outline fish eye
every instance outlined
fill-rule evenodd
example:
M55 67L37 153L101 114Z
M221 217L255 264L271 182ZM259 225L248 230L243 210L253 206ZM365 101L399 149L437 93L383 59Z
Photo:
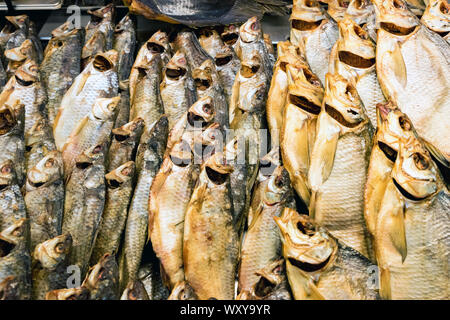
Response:
M419 170L425 170L429 168L430 164L429 162L422 154L418 153L414 153L413 156L413 160L416 166Z
M1 172L3 174L7 174L11 173L12 169L9 165L2 167Z
M135 294L134 290L130 290L128 296L129 299L132 300L137 300L137 298Z
M58 253L63 253L65 248L64 244L62 243L58 243L55 247L55 251Z
M203 111L204 112L209 115L212 114L212 108L210 104L204 104L202 109Z
M57 43L57 47L62 47L63 46L63 42L62 41L58 41Z
M45 162L45 167L48 168L53 167L55 163L55 160L51 158L49 159Z
M16 228L12 233L13 236L18 237L22 235L22 229L20 228Z
M358 115L358 112L354 111L356 110L351 109L347 109L347 113L354 115Z
M406 131L410 131L412 127L412 126L409 120L404 116L400 116L399 119L399 124L402 129Z

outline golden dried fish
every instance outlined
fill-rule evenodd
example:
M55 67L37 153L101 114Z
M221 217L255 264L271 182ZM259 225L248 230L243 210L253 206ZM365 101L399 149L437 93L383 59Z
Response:
M282 124L282 119L288 88L288 83L286 71L286 67L288 64L297 65L303 63L305 65L297 47L293 45L288 41L283 42L278 42L277 46L278 58L275 64L272 78L267 100L266 107L267 122L270 132L272 144L279 146L280 144L279 137Z
M37 300L44 300L46 293L53 290L62 289L67 286L66 282L69 275L67 272L67 256L72 246L72 237L68 234L64 234L47 240L37 245L33 254L34 262L32 268L32 276L33 282L32 295L32 299Z
M239 279L238 288L239 292L251 290L261 278L256 273L281 257L281 242L278 228L273 219L274 216L280 216L285 207L295 207L293 193L290 184L289 173L282 166L278 166L270 177L256 184L254 191L249 215L251 218L247 232L242 245L240 263L238 274Z
M133 161L128 161L105 175L106 185L106 195L104 208L91 258L91 264L95 264L106 254L113 254L117 253L121 238L122 233L126 222L128 205L131 199L132 190L135 171L135 165Z
M181 138L172 148L164 160L159 171L152 184L149 197L149 237L151 241L153 249L161 262L161 269L164 274L162 278L166 281L166 286L171 289L179 282L184 281L183 258L183 243L184 223L186 211L198 176L197 168L194 163L190 147L188 143Z
M119 275L118 266L114 255L106 254L100 258L97 264L90 268L81 286L89 290L89 300L118 300L119 296Z
M56 151L51 151L27 172L27 179L25 189L26 190L25 201L27 209L27 213L30 220L30 248L32 252L35 246L40 243L61 234L63 214L64 198L63 163L60 152Z
M287 275L295 300L374 300L379 298L376 288L376 281L370 280L377 268L366 258L355 250L347 246L333 236L323 227L314 223L307 215L301 215L292 209L286 208L281 217L274 217L280 229L283 245L283 254L286 260Z
M71 23L69 21L52 31L52 37L49 41L44 53L44 58L40 66L42 81L46 89L48 97L47 109L49 121L52 125L60 106L61 102L65 93L70 87L75 78L80 72L80 61L82 42L82 31L79 29L70 29Z
M93 60L73 82L73 83L62 99L60 108L54 122L53 129L55 141L58 150L61 150L72 132L81 120L91 111L96 99L101 98L111 98L118 95L118 80L115 66L117 59L117 53L114 49L107 52L97 55Z
M105 35L100 31L98 30L85 42L81 52L81 70L84 70L86 67L92 60L96 55L105 52L106 42Z
M348 7L349 7L350 1L351 0L327 0L327 13L335 20L333 21L339 22L343 19Z
M375 232L376 255L380 271L380 295L385 299L449 299L448 287L449 253L450 244L449 229L450 195L430 155L419 141L413 138L406 143L402 143L392 173L392 178L387 185L380 209Z
M420 23L417 17L412 14L402 0L391 0L387 1L375 0L377 18L380 28L378 32L376 65L378 78L382 89L387 99L391 100L409 117L418 133L425 141L430 151L443 165L450 167L450 140L441 138L450 136L450 114L449 110L450 104L450 62L450 54L449 45L443 38Z
M281 153L286 168L290 175L293 186L299 196L307 206L310 202L310 192L308 184L308 172L310 165L312 151L316 137L316 125L319 112L320 113L324 92L320 81L310 70L306 65L296 65L298 66L290 65L286 66L288 86L286 102L284 107L280 141Z
M239 36L239 26L234 24L230 24L230 25L225 26L223 31L220 33L221 39L222 37L223 42L234 49L238 42Z
M396 160L399 149L399 145L413 138L418 138L412 125L407 115L403 113L395 106L389 102L377 105L377 111L378 125L373 144L369 165L367 179L364 196L364 213L368 230L373 237L375 234L375 229L379 211L386 187L391 177L391 171Z
M107 163L106 167L107 171L111 171L123 164L129 161L134 161L139 143L144 126L144 120L141 118L136 118L136 119L118 128L112 130L112 139L110 147L108 152Z
M310 214L317 223L327 228L331 234L367 257L372 258L372 248L364 217L364 186L366 182L370 155L372 147L372 127L356 91L352 84L339 75L327 74L325 93L322 110L318 117L316 138L311 157L311 161L308 174L309 183L312 193L310 205Z
M27 39L18 47L13 48L5 51L4 54L5 58L9 61L6 69L8 79L13 76L18 69L26 60L30 60L37 61L37 54L31 40Z
M196 100L197 96L195 87L187 61L185 54L179 51L178 50L164 68L163 79L160 85L160 92L164 107L164 111L167 115L169 120L169 130L173 127L181 117Z
M75 166L69 179L66 185L66 189L62 230L65 233L71 233L73 240L73 246L68 259L69 264L76 265L79 269L82 278L85 275L93 247L104 206L105 196L105 186L104 177L105 173L104 162L105 145L98 145L85 150L76 160Z
M163 157L167 141L168 131L168 120L166 116L162 116L155 124L149 133L142 136L140 145L136 159L136 164L138 177L136 187L130 204L126 226L124 247L125 253L125 264L127 271L128 281L133 281L137 279L137 275L141 261L142 253L147 240L148 220L148 207L150 188L163 160Z
M186 281L192 286L199 299L205 300L213 298L218 299L234 299L235 293L235 276L239 257L240 226L236 222L233 215L233 205L230 191L230 174L233 170L233 166L228 163L228 159L224 159L224 154L233 153L233 159L237 153L237 143L234 138L225 148L224 152L217 152L209 158L202 168L198 182L195 188L186 213L185 220L183 251L184 268Z
M443 0L429 0L427 7L421 19L422 24L423 24L431 30L436 32L442 36L450 44L450 35L449 37L450 29L450 5L447 1Z
M377 35L376 18L375 9L373 3L369 0L351 0L344 17L349 17L365 31L369 34L370 37L375 43L377 39Z
M295 0L290 19L291 23L291 28L290 41L295 45L299 46L307 61L312 71L320 80L323 84L325 81L325 75L328 71L329 59L330 53L333 46L337 40L339 35L337 23L327 15L316 0Z
M184 30L178 33L173 43L173 46L176 51L182 52L185 56L190 69L193 70L200 67L204 61L211 58L205 50L201 46L198 39L193 31L188 30Z
M338 22L339 28L339 38L333 48L330 55L330 60L329 73L337 73L354 83L356 89L371 122L372 126L376 127L377 123L376 108L376 104L386 101L377 78L375 62L376 52L376 45L369 39L369 35L361 28L348 16Z
M99 145L105 142L109 143L109 140L114 122L115 112L120 99L120 96L110 98L100 98L96 99L89 115L83 118L74 129L62 149L62 155L64 163L64 173L65 177L69 177L72 171L77 158L84 151L96 145Z

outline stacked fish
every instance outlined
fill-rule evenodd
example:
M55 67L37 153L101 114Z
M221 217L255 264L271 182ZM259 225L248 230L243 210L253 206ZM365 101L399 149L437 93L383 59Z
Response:
M90 12L91 20L84 29L76 29L68 22L55 29L44 52L27 16L7 17L7 23L0 33L0 85L4 87L0 95L0 293L0 299L103 300L218 299L265 300L320 299L448 299L448 259L450 246L448 172L450 153L448 146L450 51L448 40L449 12L446 0L431 0L427 7L395 0L326 1L297 0L292 10L290 40L277 43L277 52L255 16L240 26L206 27L196 30L184 29L170 35L158 30L137 50L136 32L132 17L127 15L116 24L113 4Z

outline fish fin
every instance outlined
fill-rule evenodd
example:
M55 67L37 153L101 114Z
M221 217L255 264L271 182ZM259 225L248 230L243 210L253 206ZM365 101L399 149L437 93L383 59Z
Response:
M406 235L404 221L404 215L403 206L396 206L399 210L395 211L391 211L391 221L389 231L390 238L394 247L400 254L402 258L402 264L405 260L407 255L407 248Z
M248 220L248 230L250 230L254 225L258 219L258 218L261 214L263 210L263 205L260 201L258 205L258 206L254 211L251 206L249 209Z
M166 272L165 271L163 266L161 262L160 265L160 274L162 282L166 288L171 289L172 289L172 287L170 283L170 279Z
M66 143L66 145L68 141L72 139L76 136L81 132L83 128L86 124L90 118L87 116L83 118L72 131Z
M187 116L188 112L185 112L185 113L175 124L170 131L168 136L167 145L166 143L165 157L169 155L172 148L182 137L184 132L187 125Z
M380 267L380 282L379 280L380 286L380 293L379 293L381 298L387 300L391 300L391 294L390 277L390 273L389 269Z
M312 220L315 220L315 202L316 204L317 191L311 191L311 194L309 206L309 215Z
M229 109L229 124L231 125L235 117L235 113L236 113L238 109L239 93L239 88L240 82L238 77L236 77L232 87L231 99Z
M312 153L308 175L308 179L309 185L312 191L317 191L320 187L328 178L331 172L334 162L335 153L340 133L340 129L338 125L336 125L330 116L324 112L321 112L317 125L317 134Z
M87 81L90 76L90 73L88 72L84 73L82 73L81 80L78 82L77 83L75 96L78 96L81 91L83 90L84 86L85 85Z
M444 154L434 146L430 143L424 140L422 140L424 143L427 149L437 161L438 161L444 166L448 168L450 167L450 161L449 156L448 156Z
M295 285L294 282L291 286L293 292L296 300L325 300L325 297L321 294L319 290L309 275L308 275L300 269L294 266L286 259L286 268L288 271L288 279L295 279Z
M406 87L407 81L407 72L406 67L401 51L399 44L396 42L392 44L393 48L389 51L386 52L386 55L389 62L389 66L391 69L396 80L402 87Z

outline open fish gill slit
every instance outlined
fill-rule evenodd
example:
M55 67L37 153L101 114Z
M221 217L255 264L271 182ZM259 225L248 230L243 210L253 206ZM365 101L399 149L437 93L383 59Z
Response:
M201 90L205 90L209 88L211 85L211 81L207 79L197 78L195 78L194 81L197 88Z
M234 33L227 33L222 35L222 39L227 45L231 45L235 44L239 37L238 34Z
M255 295L261 298L265 297L266 296L272 292L275 287L275 284L274 284L264 277L261 277L260 279L255 286Z
M318 27L319 27L323 20L313 21L315 22L310 22L302 20L295 19L291 21L292 28L302 31L310 31L314 30Z
M3 257L7 256L15 247L16 245L4 240L0 239L0 258Z
M15 74L15 78L18 83L22 86L27 87L33 84L33 81L27 81L22 79L16 75Z
M166 76L167 76L172 79L177 80L181 77L183 77L186 72L186 69L182 68L175 68L177 69L171 68L167 68L166 71Z
M395 162L397 157L398 152L386 144L380 141L378 141L378 145L380 149L384 154L390 161Z
M96 69L103 72L109 70L113 68L113 66L109 60L103 56L97 55L94 59L94 60L93 64Z
M220 173L213 169L208 166L206 166L206 173L210 181L217 185L221 185L221 184L225 183L229 175L228 173Z
M215 60L215 64L218 66L223 66L229 63L232 59L232 55L226 55L228 56L220 57L216 57Z
M321 107L313 103L304 97L290 94L289 97L289 101L296 106L305 111L312 114L317 115L321 112Z
M189 112L188 115L188 123L192 126L194 127L196 123L201 123L202 128L206 127L206 126L208 123L204 118L200 116L193 113L194 112Z
M426 197L417 197L413 195L407 191L393 178L392 180L398 191L406 198L413 201L420 201L426 199Z
M397 35L405 36L410 34L414 32L418 26L408 27L410 28L398 26L393 23L383 22L381 22L380 25L381 28L388 32L392 34Z
M331 254L326 260L322 262L317 264L313 264L305 262L300 261L293 258L288 259L291 264L296 267L306 272L314 272L320 270L326 266L330 260L331 258Z
M0 113L0 135L3 135L7 133L13 128L15 124L12 114L9 111Z
M358 122L352 123L348 121L343 117L341 113L336 110L336 109L332 107L327 104L325 104L325 111L335 120L342 125L351 128L353 128L357 126L361 123L362 120Z
M150 43L147 43L147 48L150 52L155 53L162 53L166 50L165 49L162 45L152 42L148 42Z
M344 63L353 67L358 68L367 68L372 67L375 63L375 58L373 58L367 59L355 54L348 51L339 51L338 56L339 54L339 60Z
M107 179L107 182L108 188L112 189L116 189L120 187L122 184L121 182L115 179Z

